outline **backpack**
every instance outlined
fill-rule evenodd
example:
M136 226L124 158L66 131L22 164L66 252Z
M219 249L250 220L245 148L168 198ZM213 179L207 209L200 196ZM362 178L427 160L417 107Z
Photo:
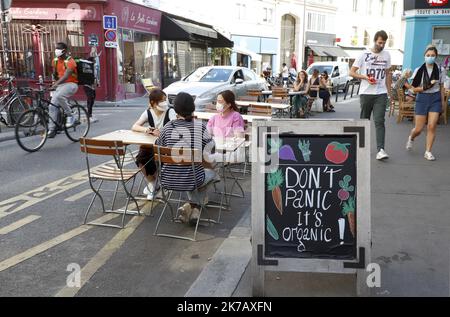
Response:
M71 74L76 77L77 77L78 85L93 85L95 82L95 72L94 68L95 68L94 62L87 60L79 58L73 58L77 66L77 74ZM58 80L57 67L58 58L54 58L54 76L55 80ZM68 56L64 62L65 67L67 70L67 63L72 57Z

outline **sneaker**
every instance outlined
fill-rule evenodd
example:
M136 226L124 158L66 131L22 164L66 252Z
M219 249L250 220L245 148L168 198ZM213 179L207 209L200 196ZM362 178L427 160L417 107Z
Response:
M56 134L57 134L56 130L49 130L48 133L47 137L51 139L54 138L55 138Z
M433 155L432 153L427 151L426 153L425 151L424 157L426 160L431 161L435 161L436 159Z
M153 201L155 197L155 193L152 192L152 193L147 194L147 200L152 201Z
M89 120L90 120L91 123L95 123L99 121L98 118L94 117L96 116L91 116Z
M412 138L411 140L411 136L409 136L408 139L406 146L406 149L409 151L413 149L413 143L414 145Z
M385 149L380 149L380 150L377 154L376 159L379 160L384 160L389 158L389 155L383 150Z
M143 194L145 195L149 195L149 194L158 192L160 188L158 185L158 188L155 190L150 190L149 186L145 186L143 190Z
M66 127L69 128L73 126L75 122L74 118L71 114L70 116L67 116L66 119Z

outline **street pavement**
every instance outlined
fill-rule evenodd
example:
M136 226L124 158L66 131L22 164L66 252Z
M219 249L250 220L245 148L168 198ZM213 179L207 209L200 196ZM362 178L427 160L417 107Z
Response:
M85 177L85 162L77 144L72 143L62 134L50 141L37 153L29 154L22 151L13 140L0 143L0 296L229 296L242 297L251 296L251 276L249 268L251 257L250 181L248 177L242 182L246 195L245 199L233 198L231 212L224 212L222 224L200 227L199 239L197 243L153 236L157 217L129 217L126 230L81 226L83 215L90 197L89 187ZM439 126L435 150L436 162L429 162L423 159L424 136L419 137L412 152L405 151L406 138L413 124L408 121L396 125L394 118L387 118L387 150L391 157L387 162L375 161L375 134L372 130L372 261L381 265L381 288L371 290L373 296L449 296L450 224L449 208L450 198L450 153L449 126ZM266 274L266 296L355 296L353 276L287 273ZM126 107L97 107L94 114L101 120L93 126L89 136L96 136L113 130L129 128L145 108L145 99L141 99L141 104L131 104ZM314 118L344 118L357 119L359 115L359 102L358 97L336 104L336 113L317 114ZM67 286L73 265L81 267L81 288ZM102 217L98 211L92 218ZM124 204L124 197L120 197L119 202ZM97 160L98 165L106 160Z
M153 236L154 228L161 208L156 209L155 217L126 217L127 229L123 230L85 226L81 225L91 194L86 178L86 163L78 144L72 143L62 134L46 143L40 151L32 154L26 153L17 146L15 140L0 142L0 296L183 296L244 213L249 207L249 199L236 199L232 201L232 212L222 212L222 225L206 225L199 228L197 243ZM94 113L100 121L92 125L89 136L95 136L119 129L129 129L145 109L144 101L140 106L96 108ZM67 287L67 279L77 266L81 268L81 288ZM101 217L98 203L91 214L91 220ZM125 206L125 198L121 195L116 206ZM185 233L192 233L192 227L182 226ZM95 165L111 160L102 158L95 161ZM218 212L212 209L211 216L216 217ZM117 217L109 223L120 223ZM149 212L149 203L143 209ZM250 188L249 184L244 183L244 188ZM212 194L212 199L219 197ZM107 200L111 202L111 194Z

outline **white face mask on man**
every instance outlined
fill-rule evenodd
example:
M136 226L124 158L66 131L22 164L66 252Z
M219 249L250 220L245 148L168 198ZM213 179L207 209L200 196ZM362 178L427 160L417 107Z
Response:
M55 49L55 56L58 57L62 56L64 54L64 50L60 49Z
M168 110L169 106L169 103L167 101L163 101L159 103L158 104L156 107L158 110L163 112Z

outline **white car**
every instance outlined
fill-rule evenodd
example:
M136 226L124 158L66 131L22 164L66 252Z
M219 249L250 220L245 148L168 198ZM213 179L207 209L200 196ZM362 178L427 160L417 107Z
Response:
M348 82L352 80L352 77L349 76L349 64L344 62L338 62L331 61L327 62L317 62L310 65L307 70L308 76L311 76L313 73L313 69L317 69L321 75L326 70L332 82L333 87L337 86L341 89L344 90Z
M206 67L200 67L181 80L170 85L164 90L168 97L169 102L172 106L177 93L183 92L191 94L194 98L197 111L202 111L209 104L215 101L219 93L226 90L230 90L234 92L237 99L241 96L247 95L247 90L252 89L258 89L263 90L267 89L267 85L266 81L247 68L227 66L210 66Z

